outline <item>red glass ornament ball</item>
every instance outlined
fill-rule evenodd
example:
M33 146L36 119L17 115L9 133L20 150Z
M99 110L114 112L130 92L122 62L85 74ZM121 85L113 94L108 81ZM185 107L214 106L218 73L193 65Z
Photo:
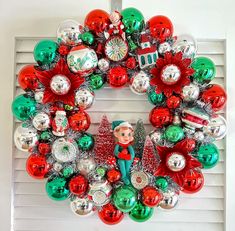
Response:
M114 67L109 70L108 74L108 78L110 86L114 87L115 88L123 87L128 81L128 74L126 68L118 66L116 67Z
M77 175L72 178L71 179L69 183L69 186L70 192L80 197L83 197L87 191L88 187L88 181L83 175L79 174Z
M34 66L35 65L25 65L20 71L18 77L18 82L20 86L23 90L28 90L26 89L34 90L38 88L38 79L36 73L37 72Z
M44 179L46 176L51 167L51 166L47 161L45 156L32 154L28 157L26 164L26 170L29 175L34 178L39 179Z
M137 64L136 59L133 57L129 57L126 61L126 63L125 64L128 69L135 69Z
M105 224L112 225L119 223L124 217L124 213L117 209L113 204L109 203L105 205L104 205L100 211L98 213L99 217Z
M95 9L88 13L85 19L84 24L86 26L92 31L94 32L98 35L99 33L103 33L108 27L110 23L109 16L109 15L106 11L99 9Z
M40 154L45 155L51 152L51 148L50 144L46 143L39 143L38 146L38 150Z
M158 205L162 199L162 195L155 187L151 186L146 186L146 187L142 189L141 195L142 201L143 204L149 207L154 207Z
M189 153L190 152L191 152L195 149L196 145L196 141L194 139L190 138L187 138L182 141L183 143L182 147L184 147L184 150Z
M218 111L224 108L225 105L227 100L227 96L225 91L220 85L216 84L211 84L210 87L203 92L201 97L204 102L209 103L210 103L212 108L214 111Z
M58 51L60 55L64 56L68 54L70 50L70 47L66 45L60 45L58 49Z
M110 169L107 171L107 179L110 183L114 183L121 179L121 175L120 171L114 168Z
M69 117L69 124L71 129L75 131L86 131L90 126L90 118L88 114L84 111L79 111L75 113Z
M166 103L168 108L173 109L175 109L179 107L181 103L181 98L179 96L175 96L174 95L170 96L168 99L167 97Z
M161 15L157 15L159 16L155 16L149 19L148 24L149 24L150 32L153 37L161 42L165 41L165 40L173 35L173 25L171 21L168 17Z
M152 109L149 116L149 119L151 123L154 127L162 128L162 127L167 125L171 123L173 118L172 114L169 109L170 108L162 107L156 107Z
M186 172L184 179L184 183L182 189L183 192L191 194L200 191L204 184L204 177L201 171L199 170L194 169Z

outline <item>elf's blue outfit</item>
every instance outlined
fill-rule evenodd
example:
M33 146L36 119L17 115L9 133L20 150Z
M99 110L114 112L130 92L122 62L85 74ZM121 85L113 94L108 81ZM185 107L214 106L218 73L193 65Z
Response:
M135 155L134 149L133 148L131 144L131 142L126 144L121 144L123 143L118 142L115 147L114 151L114 155L118 158L117 162L122 175L122 179L125 184L128 185L130 184L130 169L134 159ZM113 130L117 129L118 128L129 126L132 129L131 125L127 122L123 121L114 121L113 124Z

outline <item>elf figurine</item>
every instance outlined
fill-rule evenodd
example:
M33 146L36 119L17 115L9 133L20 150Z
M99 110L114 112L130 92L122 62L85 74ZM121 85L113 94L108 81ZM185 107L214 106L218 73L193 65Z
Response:
M122 120L117 120L119 121L113 121L112 125L112 129L115 137L116 137L118 141L115 147L114 151L114 155L118 158L117 162L122 175L122 179L125 184L128 185L130 184L130 169L134 159L135 155L134 150L132 146L133 136L133 128L130 123Z
M113 34L120 35L124 41L125 40L127 39L125 37L124 26L121 20L121 14L117 11L115 11L111 13L109 18L110 18L111 23L109 27L109 30L108 31L104 33L106 39L108 39L110 36L111 35Z

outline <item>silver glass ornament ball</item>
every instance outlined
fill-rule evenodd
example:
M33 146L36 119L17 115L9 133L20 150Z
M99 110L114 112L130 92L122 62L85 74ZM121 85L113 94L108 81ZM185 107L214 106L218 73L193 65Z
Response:
M44 112L41 112L37 113L34 117L32 121L33 126L38 130L40 131L44 131L50 127L50 118L48 114Z
M161 78L162 82L166 84L167 85L173 85L179 80L181 76L181 72L179 68L175 65L173 64L169 64L171 65L165 65L167 66L163 67L161 74Z
M162 138L163 134L161 130L159 129L152 131L149 135L150 138L154 145L158 145L162 142Z
M179 197L178 193L173 190L170 190L170 189L165 192L163 192L163 199L160 203L159 206L163 209L167 209L167 210L175 208L178 202Z
M91 107L94 101L94 93L91 91L85 88L82 88L78 90L75 94L75 104L79 107L83 109L87 109Z
M71 83L69 79L66 76L58 74L58 75L53 76L50 83L50 87L53 93L57 95L64 95L68 93L71 87Z
M73 213L79 216L89 216L93 214L94 212L93 208L94 206L93 202L86 198L80 198L76 197L75 199L71 201L70 205L72 212L75 212Z
M98 68L103 72L107 71L109 69L110 63L108 59L104 58L103 58L99 60L98 63Z
M159 54L163 55L167 52L170 52L172 48L170 44L167 42L162 42L164 43L160 43L158 49Z
M186 164L186 160L185 158L182 154L175 152L172 153L171 152L167 158L167 166L171 171L178 172L184 169L184 168Z
M174 53L181 52L183 53L183 58L194 58L195 55L197 51L197 44L195 39L190 35L181 35L179 36L178 36L176 41L174 43L172 47Z
M140 71L131 78L130 82L131 84L129 85L131 90L136 94L141 95L142 95L146 94L148 89L150 86L150 80L148 76L144 71Z
M183 101L188 102L194 101L198 99L200 92L199 86L193 83L191 83L188 85L183 87L182 91L182 95Z
M17 127L14 133L14 141L16 148L22 151L27 152L29 148L33 147L38 142L38 138L37 131L35 128L26 126L25 124L22 124L18 127Z
M212 117L208 125L203 127L203 132L216 140L219 140L225 137L227 128L227 123L224 117L220 115L215 115L217 116Z
M38 103L43 103L44 91L36 91L34 97L35 101Z
M198 141L203 141L205 137L203 132L201 131L196 131L194 134L194 139Z
M82 41L81 40L79 37L80 33L81 35L83 31L83 26L74 20L70 20L70 19L62 22L59 26L57 30L57 39L59 43L65 44L71 46L73 46L78 44Z
M55 140L53 144L52 145L52 154L53 156L57 161L61 163L74 161L76 158L77 153L78 149L76 143L76 142L68 140L64 138L60 138L56 140Z
M78 169L80 173L84 175L88 175L91 172L95 170L96 166L96 165L95 161L93 157L89 157L85 158L82 158L77 161L77 171Z

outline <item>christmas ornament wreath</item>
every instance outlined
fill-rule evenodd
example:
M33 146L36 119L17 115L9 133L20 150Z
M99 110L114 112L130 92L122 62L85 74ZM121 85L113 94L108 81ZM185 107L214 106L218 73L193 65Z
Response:
M213 141L222 139L226 132L226 120L217 113L226 105L226 94L223 88L216 84L209 84L215 76L215 66L211 60L205 57L196 57L197 43L190 35L173 36L173 25L169 18L159 15L146 22L141 12L134 8L127 8L120 12L115 11L110 14L98 9L92 11L86 16L84 26L73 20L67 20L61 23L57 31L57 41L42 40L35 46L34 55L37 65L27 65L18 74L18 83L25 93L16 97L12 104L12 110L15 117L22 122L15 130L14 139L17 148L30 154L27 160L26 169L29 175L37 179L47 178L46 191L51 199L59 201L69 199L72 211L79 216L88 216L97 211L100 219L105 223L110 225L119 223L127 212L132 220L139 222L147 221L152 215L154 208L171 209L177 205L180 192L189 193L197 193L203 186L204 180L201 169L214 167L219 159L219 152ZM149 114L149 120L155 129L150 134L146 134L143 122L138 119L135 130L128 121L117 120L110 123L104 115L95 136L87 132L92 121L86 111L93 104L96 90L100 89L107 82L112 88L119 88L129 84L130 89L136 94L147 95L149 102L155 106Z

